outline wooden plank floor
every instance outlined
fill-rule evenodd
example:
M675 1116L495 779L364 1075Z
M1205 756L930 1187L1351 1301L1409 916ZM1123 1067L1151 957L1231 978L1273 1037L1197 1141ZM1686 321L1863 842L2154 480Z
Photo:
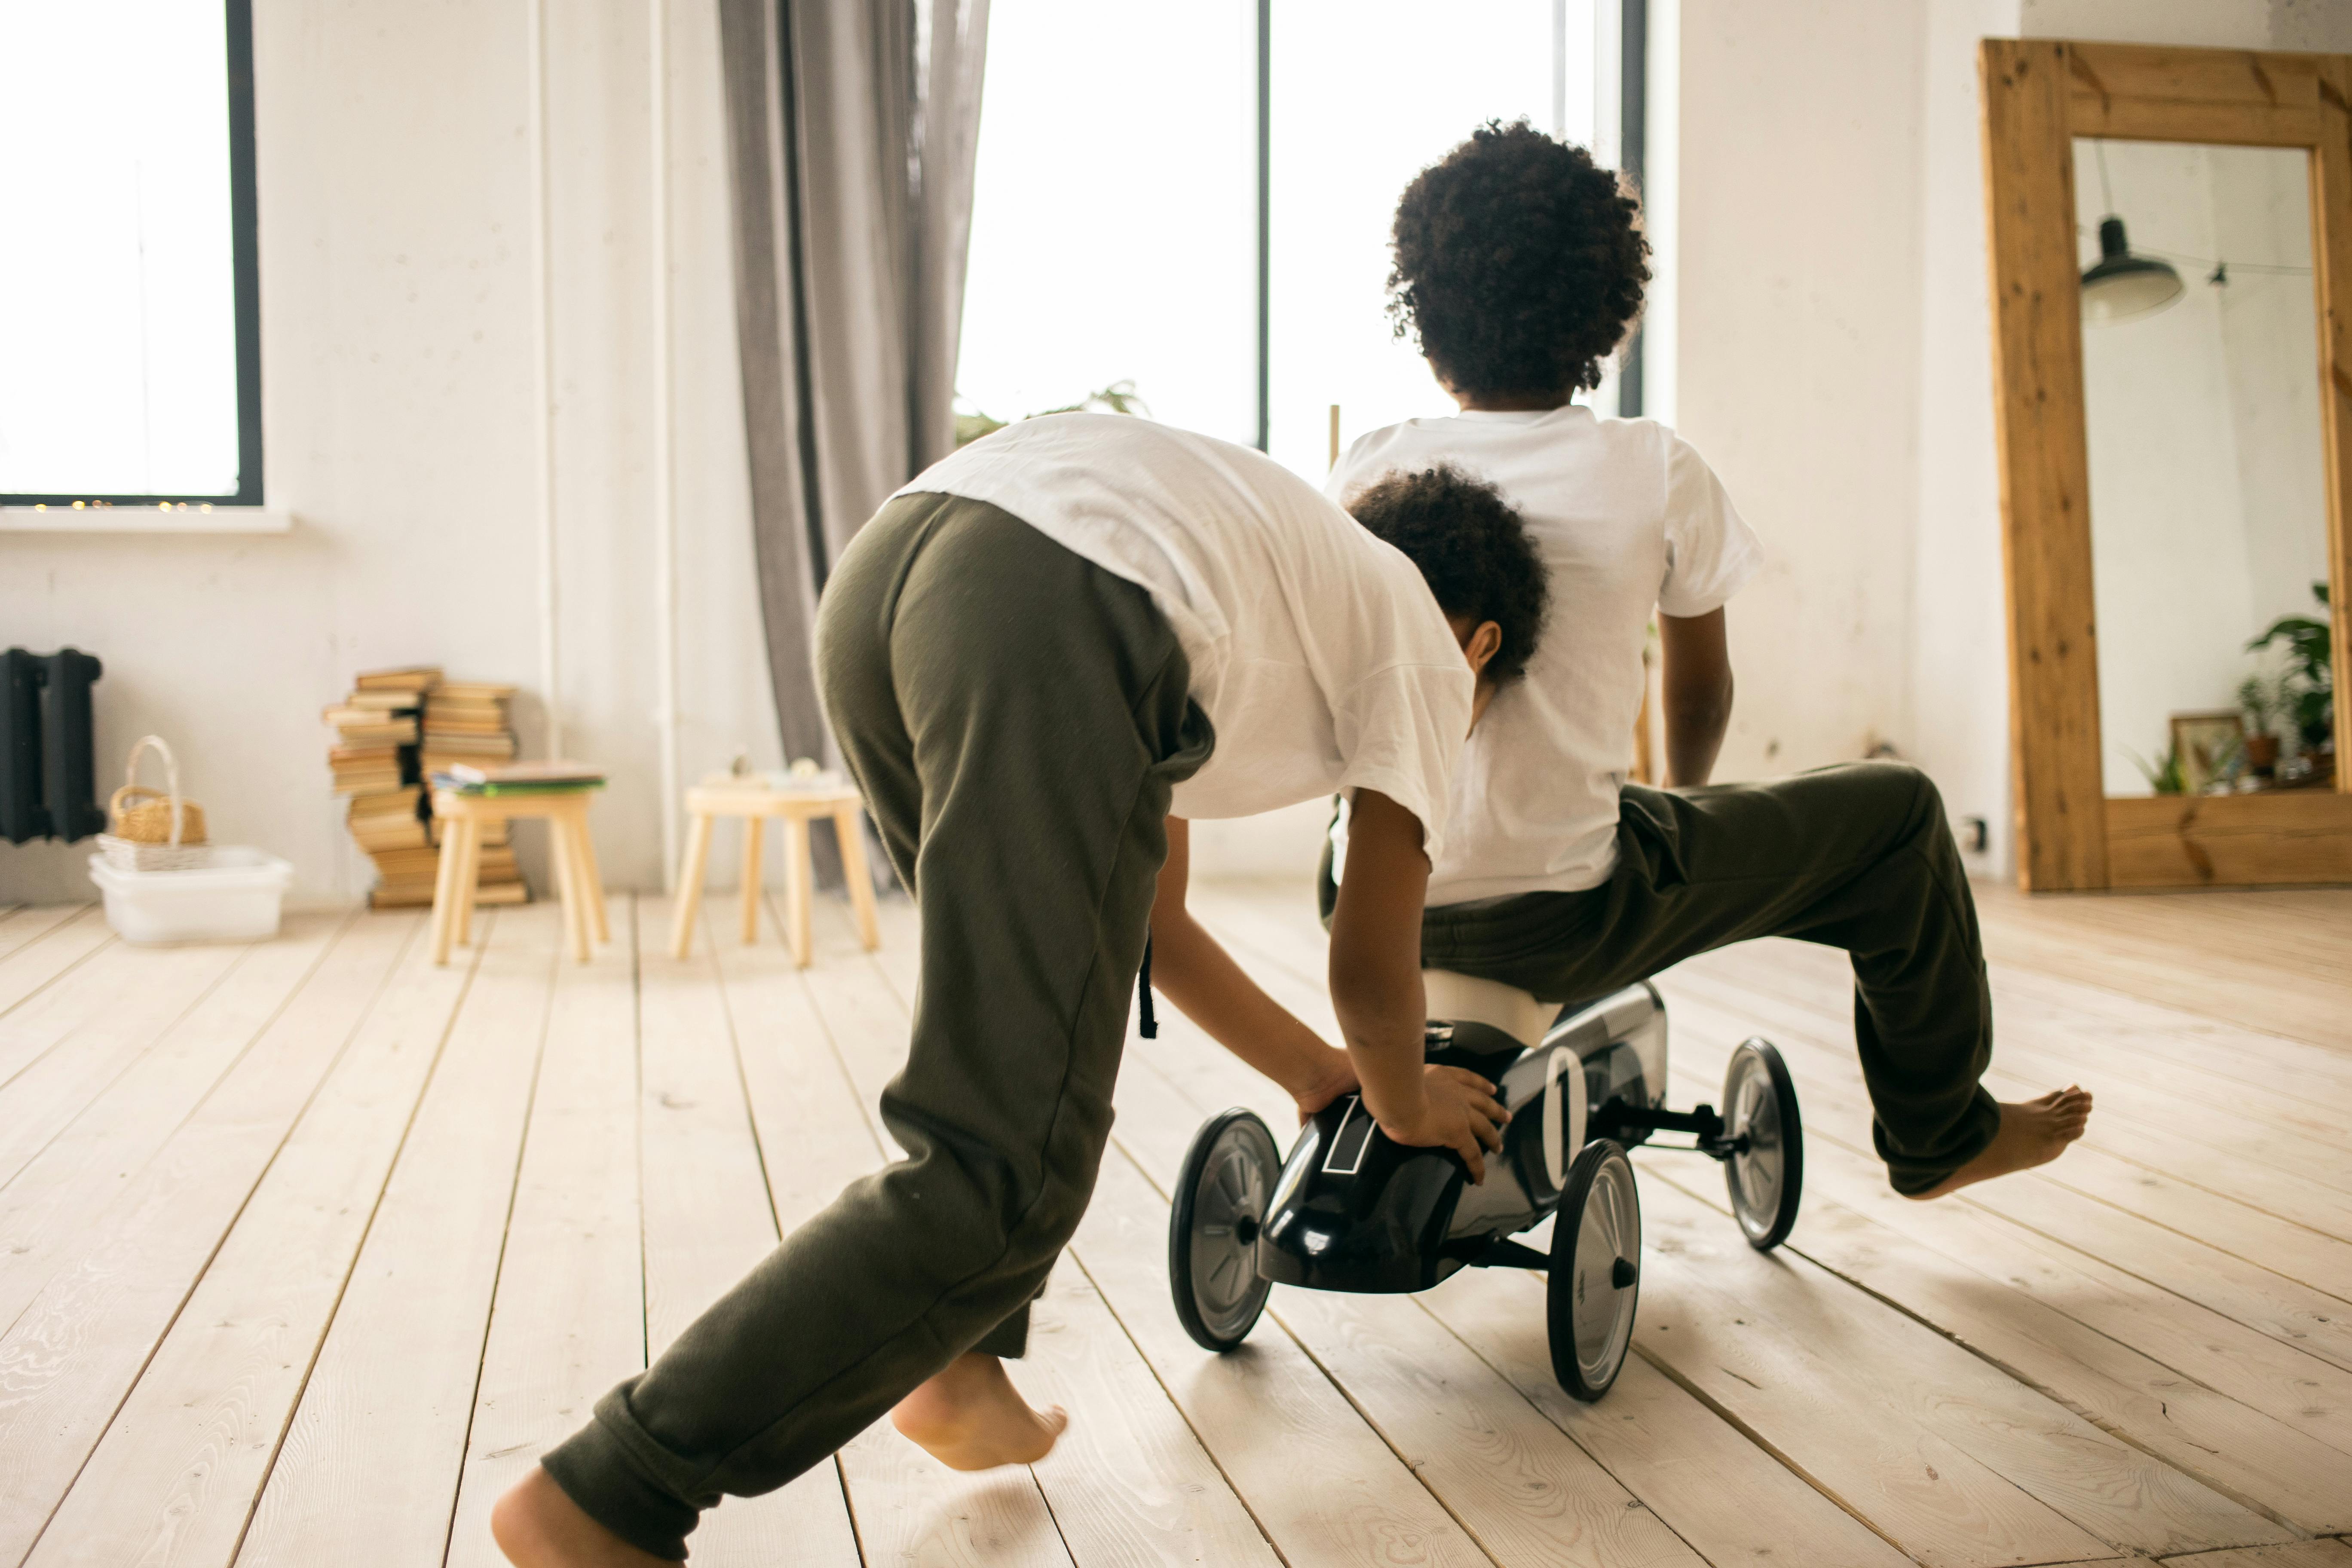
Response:
M1676 1104L1715 1099L1730 1048L1752 1032L1778 1040L1796 1072L1809 1133L1806 1207L1790 1246L1767 1259L1739 1243L1716 1170L1686 1154L1640 1152L1647 1258L1634 1357L1604 1402L1577 1405L1550 1378L1537 1278L1471 1270L1420 1299L1283 1292L1242 1352L1209 1356L1185 1339L1166 1300L1165 1193L1196 1125L1230 1103L1283 1121L1281 1099L1175 1016L1130 1049L1097 1199L1039 1310L1024 1387L1074 1412L1072 1435L1036 1468L956 1476L881 1426L780 1492L719 1508L694 1541L697 1563L1099 1567L1999 1567L2158 1559L2214 1568L2352 1568L2352 894L2294 893L2028 901L1989 889L1983 907L2001 1030L1991 1085L2007 1097L2079 1080L2101 1097L2092 1136L2057 1165L1927 1206L1893 1197L1871 1152L1841 956L1780 942L1723 952L1667 974ZM147 952L115 943L88 908L0 908L0 1565L490 1565L489 1501L842 1182L895 1154L873 1103L904 1054L919 962L912 911L886 903L884 951L861 952L837 907L820 900L818 963L795 970L775 934L747 949L714 918L688 961L667 957L664 902L616 896L611 944L585 969L563 962L551 907L485 911L474 947L434 968L415 914L299 916L266 945ZM1328 1033L1322 938L1300 889L1237 884L1200 889L1201 911L1268 987Z

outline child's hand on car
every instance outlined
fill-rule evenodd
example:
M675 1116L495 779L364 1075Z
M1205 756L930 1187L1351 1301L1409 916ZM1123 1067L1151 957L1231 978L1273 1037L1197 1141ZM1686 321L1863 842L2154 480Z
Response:
M1314 1064L1314 1069L1302 1087L1294 1088L1293 1096L1302 1127L1320 1110L1348 1094L1360 1092L1358 1076L1351 1059L1343 1049L1323 1046Z
M1512 1118L1496 1097L1496 1086L1475 1073L1451 1066L1429 1065L1423 1068L1420 1104L1398 1117L1373 1110L1381 1128L1392 1141L1413 1147L1449 1147L1464 1160L1473 1182L1483 1184L1486 1152L1499 1152L1503 1141L1502 1129Z

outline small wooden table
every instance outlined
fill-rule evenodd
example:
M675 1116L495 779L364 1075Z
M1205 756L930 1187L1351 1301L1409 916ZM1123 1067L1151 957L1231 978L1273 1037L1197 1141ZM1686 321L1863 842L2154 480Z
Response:
M521 819L547 820L567 936L573 960L584 963L591 958L591 934L598 943L611 941L604 889L587 821L593 790L471 795L436 790L433 801L435 816L444 824L431 929L434 963L446 965L452 945L468 942L485 824Z
M835 824L845 875L863 945L869 952L879 947L879 933L863 837L862 800L853 788L779 788L756 782L746 784L709 784L688 790L685 805L692 821L679 876L672 942L673 955L684 959L689 951L702 892L713 823L719 816L739 816L745 823L740 900L741 939L748 945L757 942L765 819L781 818L786 826L786 937L797 966L806 967L811 960L811 867L808 823L827 816Z

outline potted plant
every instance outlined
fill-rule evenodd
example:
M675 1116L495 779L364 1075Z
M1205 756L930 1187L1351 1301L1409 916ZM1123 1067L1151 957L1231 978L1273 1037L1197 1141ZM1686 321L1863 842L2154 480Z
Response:
M2177 746L2168 745L2152 762L2126 747L2126 752L2145 777L2152 793L2157 795L2179 795L2186 793L2186 780Z
M2284 678L2258 673L2247 677L2236 693L2245 718L2244 759L2249 772L2259 779L2268 780L2273 776L2281 743L2273 725L2285 715L2288 699Z
M2286 708L2303 752L2333 754L2332 628L2327 618L2294 616L2280 617L2268 629L2247 645L2249 651L2262 650L2279 641L2285 645L2288 669L2281 683L2287 692ZM2324 613L2331 605L2327 583L2313 584L2314 597Z

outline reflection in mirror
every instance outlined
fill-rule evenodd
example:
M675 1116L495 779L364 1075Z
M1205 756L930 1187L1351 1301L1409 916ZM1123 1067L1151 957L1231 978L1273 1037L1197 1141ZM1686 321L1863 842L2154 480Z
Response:
M2281 620L2325 623L2314 589L2327 578L2327 533L2306 152L2300 150L2077 139L2074 145L2078 262L2084 269L2084 373L2105 792L2113 795L2308 786L2328 783L2326 638L2288 632L2250 649Z

